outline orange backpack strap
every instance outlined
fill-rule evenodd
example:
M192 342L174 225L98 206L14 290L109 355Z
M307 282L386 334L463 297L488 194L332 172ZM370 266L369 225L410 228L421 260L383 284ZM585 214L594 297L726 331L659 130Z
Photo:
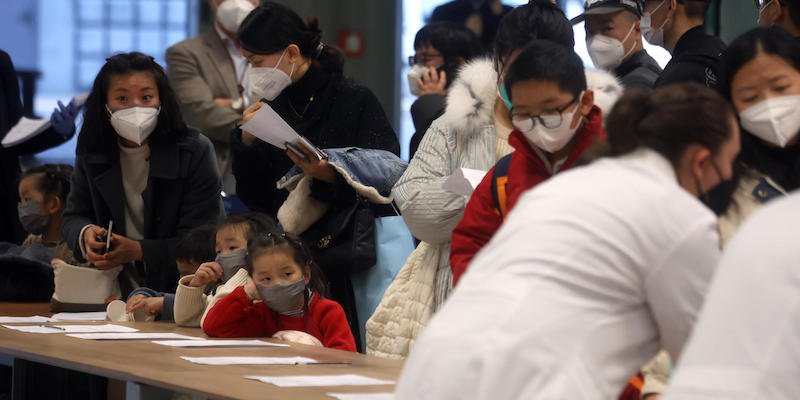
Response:
M507 213L507 192L508 174L512 153L505 156L498 161L494 168L492 178L492 185L491 187L495 205L495 211L503 220Z

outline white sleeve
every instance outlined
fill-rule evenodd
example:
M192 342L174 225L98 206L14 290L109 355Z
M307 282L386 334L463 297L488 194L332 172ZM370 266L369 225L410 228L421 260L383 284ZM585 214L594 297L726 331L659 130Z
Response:
M85 245L84 240L84 233L86 229L92 226L96 226L97 225L88 224L90 225L85 225L81 230L79 235L78 242L81 253L84 260L86 260L87 254Z
M646 297L652 314L659 330L662 346L676 363L693 327L704 300L709 283L720 259L719 239L715 221L709 217L695 224L665 257L663 261L650 273L645 282Z

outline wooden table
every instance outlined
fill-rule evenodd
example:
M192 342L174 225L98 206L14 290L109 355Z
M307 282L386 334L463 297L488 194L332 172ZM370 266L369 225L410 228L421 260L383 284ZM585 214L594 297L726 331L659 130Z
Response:
M293 344L289 347L227 348L178 348L159 345L148 341L96 341L68 337L61 333L45 334L24 333L0 327L0 354L121 380L128 382L128 399L139 395L141 385L149 385L198 397L226 399L332 399L324 394L330 392L352 393L389 392L394 391L394 385L284 388L243 378L247 375L285 376L296 375L357 374L379 379L397 381L403 362L319 347ZM198 365L179 358L181 356L303 356L326 362L349 362L349 365L296 365L291 366L261 365L234 365L218 366ZM181 328L171 323L157 322L133 322L116 324L134 327L143 332L172 332L199 337L206 337L200 328ZM26 316L31 315L50 315L42 311L42 304L12 305L0 302L0 315ZM95 322L66 322L63 324L102 324Z

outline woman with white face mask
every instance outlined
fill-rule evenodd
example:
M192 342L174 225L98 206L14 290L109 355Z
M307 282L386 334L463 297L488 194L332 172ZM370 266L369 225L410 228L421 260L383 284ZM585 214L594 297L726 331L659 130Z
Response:
M120 283L144 285L159 291L173 291L179 275L170 249L181 234L200 225L213 222L221 216L220 185L213 148L209 140L197 131L187 127L182 119L177 101L163 69L149 56L135 52L109 57L97 76L87 101L85 119L78 138L75 166L63 218L62 235L78 260L85 260L102 271L124 264L126 278ZM111 234L109 250L101 236ZM106 232L110 220L114 222L112 232Z
M723 86L738 114L742 128L742 150L738 167L740 177L734 192L733 202L720 220L720 232L724 243L732 236L744 220L765 203L800 187L800 135L800 58L800 44L781 27L757 28L744 34L733 42L723 57L723 65L727 73Z
M268 104L296 131L320 148L356 147L386 150L399 155L399 143L382 107L373 93L367 88L342 75L343 57L338 50L322 43L317 18L312 18L306 24L293 10L273 2L266 2L252 11L242 23L237 34L241 45L241 51L251 65L249 76L252 91L260 96L262 100L244 111L243 122L248 122L264 104ZM234 158L233 169L237 182L237 194L250 209L266 212L274 217L286 197L286 191L276 189L275 184L295 163L307 173L321 181L333 180L332 168L324 161L306 163L287 150L282 150L257 139L248 132L236 129L231 139Z

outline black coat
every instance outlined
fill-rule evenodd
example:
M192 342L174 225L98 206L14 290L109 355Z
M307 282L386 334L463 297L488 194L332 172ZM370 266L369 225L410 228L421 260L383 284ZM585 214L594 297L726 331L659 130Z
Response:
M174 292L179 277L175 262L174 249L179 237L186 232L200 225L217 222L223 213L220 195L221 184L212 143L197 131L190 129L186 137L176 143L151 145L148 183L143 193L144 205L144 239L141 243L144 262L137 264L139 275L144 278L140 284L161 292ZM71 188L63 218L62 234L78 260L83 260L78 240L83 227L90 224L106 227L110 219L115 221L113 232L125 236L125 197L118 151L110 154L87 154L77 156L71 183Z
M446 106L446 97L438 94L427 94L419 97L411 106L410 111L415 130L410 142L409 159L413 158L420 144L432 122L438 118L444 113Z
M58 145L70 139L73 134L63 137L50 128L31 139L25 142L7 149L0 146L0 240L20 244L27 234L23 229L18 219L17 211L18 195L18 182L20 171L18 156L28 154L34 154ZM20 100L18 77L8 54L0 49L0 141L20 119L23 113L23 106Z
M333 75L311 68L302 79L285 89L270 105L289 125L319 148L356 147L387 150L399 156L399 142L378 100L370 90L338 74ZM231 143L233 158L232 167L237 183L237 194L247 207L254 211L264 212L274 217L289 192L276 189L276 183L294 164L282 150L257 139L250 148L242 143L240 129L232 131ZM313 101L308 101L313 95Z
M656 88L676 83L691 82L696 82L719 91L721 75L721 56L726 48L725 44L717 37L705 33L705 27L701 25L688 30L680 37L673 50L672 57L655 84Z

